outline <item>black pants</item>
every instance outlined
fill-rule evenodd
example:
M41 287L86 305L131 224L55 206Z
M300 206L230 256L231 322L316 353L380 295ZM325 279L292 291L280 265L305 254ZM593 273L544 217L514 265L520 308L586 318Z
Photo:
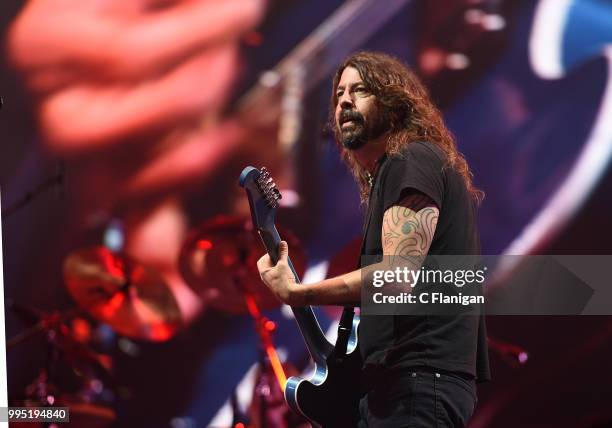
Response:
M390 377L379 383L360 400L360 414L361 418L358 428L431 428L462 427L466 426L474 411L477 400L475 382L457 375L437 372L430 369L405 372L395 377Z

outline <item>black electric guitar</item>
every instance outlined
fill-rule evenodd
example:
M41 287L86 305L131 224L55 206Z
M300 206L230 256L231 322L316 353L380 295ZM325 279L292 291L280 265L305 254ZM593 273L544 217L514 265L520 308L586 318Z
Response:
M285 386L285 399L291 408L308 419L312 424L326 428L352 428L356 426L359 418L358 410L359 392L359 375L361 367L361 360L357 344L357 331L359 320L352 307L345 308L341 317L338 329L338 336L335 346L328 341L321 329L311 307L291 307L311 357L315 364L314 375L309 379L294 377L289 378ZM281 195L266 169L259 170L249 166L244 169L240 176L240 186L245 189L249 201L253 224L260 236L266 250L274 263L278 262L280 237L274 223L276 210ZM290 259L288 263L299 284L299 279Z

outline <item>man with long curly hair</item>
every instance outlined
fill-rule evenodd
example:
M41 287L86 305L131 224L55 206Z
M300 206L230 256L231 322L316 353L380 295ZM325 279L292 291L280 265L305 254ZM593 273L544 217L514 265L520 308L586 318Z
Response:
M361 255L361 269L314 284L296 284L287 264L288 247L281 242L281 258L275 266L265 254L258 263L262 280L283 301L291 305L358 305L363 302L365 265L380 263L383 255L404 260L416 272L427 256L466 255L480 254L480 246L476 223L476 207L484 195L473 184L470 170L427 92L414 74L396 58L377 52L359 52L346 59L334 75L330 120L342 156L357 181L363 203L368 206ZM408 316L394 313L384 315L362 316L359 334L361 355L363 359L362 382L364 395L359 404L360 427L461 427L466 425L476 406L476 381L488 380L489 372L483 315L468 316L456 314Z

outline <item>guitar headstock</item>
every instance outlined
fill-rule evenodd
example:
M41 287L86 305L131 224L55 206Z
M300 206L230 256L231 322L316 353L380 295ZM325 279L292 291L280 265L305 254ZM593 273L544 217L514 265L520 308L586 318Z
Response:
M273 226L276 210L279 206L278 201L282 196L268 170L264 167L260 170L250 166L244 169L240 176L239 183L246 191L249 202L253 225L256 229L261 230Z

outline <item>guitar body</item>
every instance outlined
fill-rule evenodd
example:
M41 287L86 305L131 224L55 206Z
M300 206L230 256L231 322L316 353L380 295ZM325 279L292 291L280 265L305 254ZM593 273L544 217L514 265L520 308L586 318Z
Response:
M333 351L327 359L325 365L315 365L315 373L309 380L296 376L288 379L285 390L285 399L292 409L308 418L314 425L326 428L355 428L359 420L360 376L362 361L360 353L357 347L357 331L359 320L355 316L348 351L338 359Z
M337 339L335 345L330 344L321 329L311 307L306 307L292 307L295 318L315 366L314 375L309 379L298 377L290 377L285 386L285 398L288 404L293 410L307 418L314 426L326 428L356 428L359 419L360 375L362 362L358 346L358 332L359 318L354 316L354 308L345 307L339 322ZM249 166L242 171L239 181L247 194L253 223L271 260L276 263L279 257L278 249L281 239L274 223L275 214L281 195L266 169L259 170ZM299 284L299 279L289 258L288 264Z

